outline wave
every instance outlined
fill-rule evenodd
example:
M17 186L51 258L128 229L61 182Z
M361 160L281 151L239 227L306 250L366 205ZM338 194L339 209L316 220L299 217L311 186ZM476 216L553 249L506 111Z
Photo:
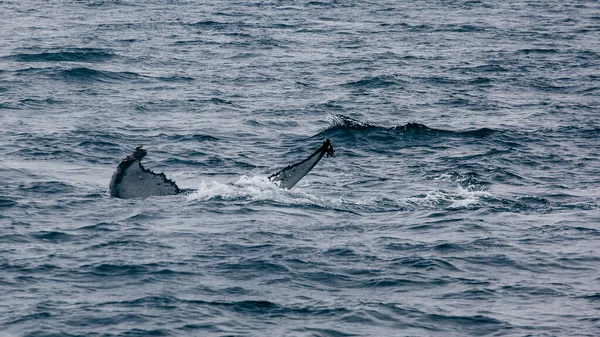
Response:
M204 134L171 134L169 135L162 133L158 135L160 137L164 137L172 141L181 141L208 142L212 142L219 141L219 138L210 135Z
M74 236L63 232L55 231L40 231L42 232L33 233L31 236L41 241L56 243L60 243L68 241L72 241L74 238Z
M237 29L251 28L253 25L246 23L237 21L229 22L225 22L210 20L205 20L203 21L199 21L192 23L187 23L188 26L196 28L202 30L210 30L219 31Z
M124 72L117 71L101 70L85 67L62 68L60 67L44 67L40 68L32 67L16 70L15 73L18 76L46 76L58 80L70 82L108 82L123 81L141 79L147 77L134 72L122 71Z
M21 234L4 234L0 235L0 243L5 244L11 244L13 243L20 244L32 242L29 236Z
M521 49L516 51L515 53L518 54L526 54L524 55L533 54L553 54L560 53L560 50L553 48L524 48L526 49Z
M446 32L469 33L479 33L487 31L490 28L487 26L479 26L464 24L444 24L432 30L435 32Z
M0 197L0 208L9 208L17 205L18 203L14 200L10 198L6 197Z
M386 127L378 124L367 122L363 122L340 114L329 116L330 122L330 126L325 130L316 135L315 137L320 137L328 135L333 135L346 132L357 133L384 132L390 135L422 135L445 136L464 136L480 138L486 137L491 135L498 131L488 128L482 128L473 130L461 131L455 131L432 128L420 123L414 123L410 122L403 125Z
M102 232L107 232L118 231L119 229L119 223L114 223L102 222L96 224L83 226L78 228L77 230L81 231Z
M357 88L372 88L370 89L379 88L384 88L394 86L403 85L407 83L394 75L379 75L377 76L369 77L356 81L350 82L343 84L343 86Z
M100 62L108 60L116 56L111 50L88 48L77 48L75 49L56 51L46 51L39 53L21 53L7 56L6 59L13 60L19 62Z
M170 75L172 76L168 76L158 77L157 79L164 82L191 82L195 80L193 77L184 76L178 75Z
M141 265L143 264L125 264L107 263L103 263L98 265L85 265L80 268L84 271L96 276L110 276L139 275L148 274L152 272L151 264Z
M71 81L98 81L100 82L129 80L141 78L142 76L134 72L117 72L102 70L98 70L85 67L80 67L63 70L61 70L54 73L54 77L64 80Z
M15 73L22 76L37 75L47 76L54 79L70 82L110 82L140 80L153 80L161 82L186 83L195 81L195 78L182 75L153 76L140 74L136 72L128 71L121 71L101 70L88 67L74 67L70 68L58 67L30 67L17 70ZM217 99L212 103L226 103L226 101L220 101Z
M112 0L108 0L104 1L100 0L95 0L97 1L91 1L85 4L85 5L89 7L120 6L137 6L139 5L129 1Z
M34 181L20 186L20 191L31 193L40 194L56 194L71 193L77 190L75 186L62 181Z

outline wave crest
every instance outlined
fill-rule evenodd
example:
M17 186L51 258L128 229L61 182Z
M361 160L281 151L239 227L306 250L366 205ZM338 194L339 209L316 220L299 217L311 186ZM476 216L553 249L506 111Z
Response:
M344 115L339 114L337 115L329 115L330 126L325 130L317 135L319 136L339 132L351 132L355 133L368 132L385 132L391 135L398 134L427 134L443 136L448 136L455 135L457 136L486 137L496 132L495 130L488 128L482 128L473 130L461 131L455 131L431 128L424 124L411 122L403 125L393 126L384 126L374 123L360 121Z
M20 62L100 62L108 60L116 56L111 50L88 48L75 48L75 49L52 51L44 51L40 53L20 53L9 56L6 58Z

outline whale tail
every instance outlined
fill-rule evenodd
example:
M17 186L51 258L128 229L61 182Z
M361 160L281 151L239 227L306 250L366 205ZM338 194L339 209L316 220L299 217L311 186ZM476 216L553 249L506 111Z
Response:
M327 139L313 154L306 159L298 163L290 165L272 175L268 179L275 183L281 188L290 189L300 181L305 175L309 173L312 168L325 156L329 157L334 155L334 150L329 139Z
M147 169L142 165L141 161L148 153L139 145L132 154L123 159L113 174L109 185L110 191L110 195L114 197L127 199L132 198L144 198L152 196L160 196L175 195L186 191L179 188L175 182L167 178L164 173L156 173ZM306 159L298 163L286 167L273 175L269 176L269 180L273 182L282 188L290 189L308 173L320 161L323 156L334 156L334 150L328 138L313 154Z
M139 145L131 155L124 158L118 166L112 177L109 185L110 191L110 195L114 197L127 199L132 198L145 198L151 196L162 196L179 194L183 191L177 186L175 182L167 178L164 173L155 173L147 169L142 165L141 160L148 152Z

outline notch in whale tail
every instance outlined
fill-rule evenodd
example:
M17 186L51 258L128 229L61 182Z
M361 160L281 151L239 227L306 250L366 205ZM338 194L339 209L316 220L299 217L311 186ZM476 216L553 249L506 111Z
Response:
M124 158L118 166L112 177L109 185L110 191L110 195L114 197L127 199L132 198L145 198L151 196L162 196L179 194L183 191L177 186L175 182L167 178L164 173L155 173L147 169L142 165L141 161L148 153L139 145L131 155Z
M334 155L334 150L329 139L327 139L313 154L306 159L298 163L290 165L278 172L270 176L268 179L277 184L280 188L290 189L300 181L305 175L309 173L312 168L325 156L329 157Z

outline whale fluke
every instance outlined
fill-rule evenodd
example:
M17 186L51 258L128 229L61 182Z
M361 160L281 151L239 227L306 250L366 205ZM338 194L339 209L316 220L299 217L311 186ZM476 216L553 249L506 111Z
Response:
M143 167L141 163L142 158L148 153L139 145L131 155L124 158L118 166L112 177L109 185L110 189L110 195L114 197L127 199L132 198L145 198L151 196L165 196L178 194L182 192L174 181L167 178L164 173L155 173Z
M155 173L147 169L142 165L141 161L148 153L139 145L132 154L123 159L113 174L109 185L110 191L110 195L114 197L127 199L132 198L145 198L151 196L163 196L179 194L188 190L182 190L177 186L175 182L167 178L164 173ZM313 154L306 159L296 164L291 165L272 175L268 179L282 188L290 189L307 174L321 159L325 155L330 156L334 156L334 150L328 138Z
M334 155L334 150L329 139L327 139L313 154L306 159L298 163L286 167L280 171L268 177L270 181L277 183L280 188L290 189L306 175L321 159L325 155L328 157Z

